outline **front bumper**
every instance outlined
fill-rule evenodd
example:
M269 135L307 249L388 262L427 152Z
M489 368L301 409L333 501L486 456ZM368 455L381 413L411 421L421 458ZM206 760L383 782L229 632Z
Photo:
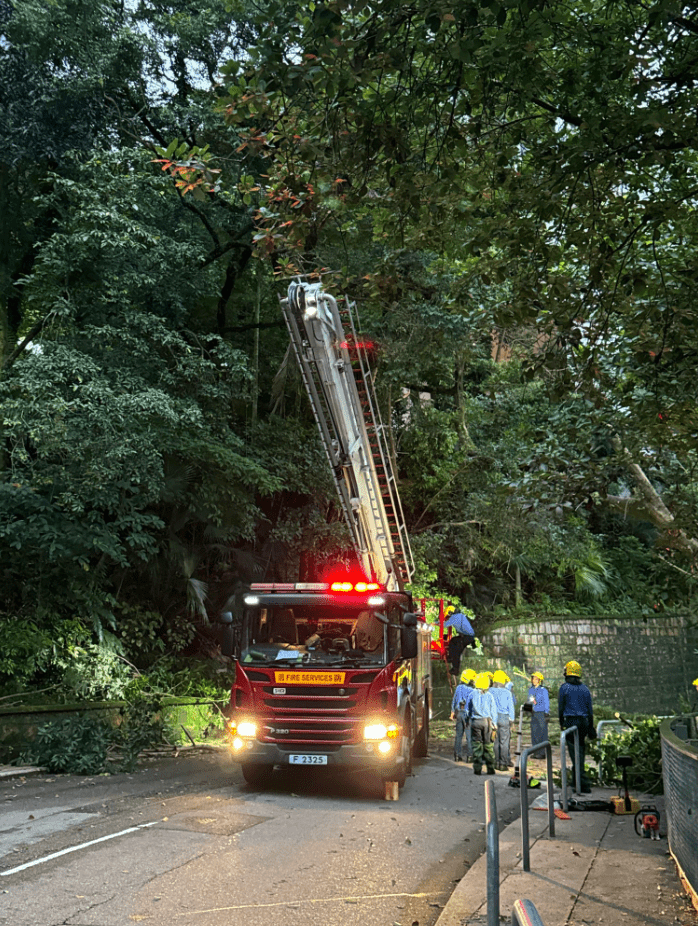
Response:
M348 769L353 771L368 770L380 772L390 781L404 768L405 760L399 753L399 739L393 745L391 753L384 755L379 752L377 743L363 743L338 747L332 747L331 751L325 752L315 744L305 747L300 743L291 750L287 747L282 749L277 744L260 742L255 740L246 740L242 748L236 750L230 747L231 755L235 761L272 766L280 766L314 768ZM323 765L311 763L290 765L290 755L325 756L327 761Z

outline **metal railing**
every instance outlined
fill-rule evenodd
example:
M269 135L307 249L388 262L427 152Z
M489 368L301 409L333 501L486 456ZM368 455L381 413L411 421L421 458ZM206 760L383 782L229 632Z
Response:
M493 781L488 779L485 783L486 844L487 860L487 926L499 926L499 844L495 794Z
M673 728L681 718L688 721L689 715L665 719L660 726L662 757L662 770L667 821L667 833L670 852L694 901L698 905L698 853L695 848L698 843L698 815L695 811L695 803L698 792L698 746L677 737ZM698 715L690 715L691 722L698 724Z
M623 725L623 722L619 720L600 720L596 726L597 738L597 742L600 744L603 737L603 732L605 727L610 725L619 726ZM598 775L599 785L604 784L602 761L603 752L600 750L600 756L598 763Z
M499 907L500 903L499 882L500 878L499 857L499 840L494 783L491 779L485 782L486 840L487 874L487 926L499 926L500 922ZM524 899L517 899L513 905L511 919L512 926L544 926L536 908L532 901Z
M561 731L560 745L561 749L561 762L560 766L561 774L561 789L562 803L564 812L568 812L566 752L567 754L567 735L574 733L575 779L575 783L574 790L578 795L581 791L581 771L583 758L580 753L580 746L579 731L577 726L573 726Z
M527 763L529 755L544 749L546 754L547 775L548 819L550 837L555 837L555 823L553 787L552 747L549 741L530 746L522 752L520 763L521 812L522 832L522 863L524 872L530 872L529 824L527 792L528 788Z
M529 900L516 900L512 911L511 922L512 926L544 926L543 922L533 902Z

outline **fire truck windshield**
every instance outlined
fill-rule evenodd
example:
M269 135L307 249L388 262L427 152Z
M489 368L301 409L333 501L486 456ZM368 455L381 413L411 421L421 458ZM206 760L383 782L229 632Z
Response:
M342 662L383 664L397 644L397 628L389 627L384 616L378 612L350 608L336 609L329 606L291 607L285 606L249 607L244 614L241 662L248 663L296 662L335 665Z

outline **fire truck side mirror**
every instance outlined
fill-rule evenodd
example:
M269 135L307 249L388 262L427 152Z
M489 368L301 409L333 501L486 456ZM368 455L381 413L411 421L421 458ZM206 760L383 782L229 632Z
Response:
M220 614L219 622L221 626L219 635L221 652L222 655L232 657L235 649L235 636L233 626L233 614L229 611L225 611Z
M401 630L401 654L403 659L412 659L417 657L418 653L417 620L417 615L409 612L404 614Z

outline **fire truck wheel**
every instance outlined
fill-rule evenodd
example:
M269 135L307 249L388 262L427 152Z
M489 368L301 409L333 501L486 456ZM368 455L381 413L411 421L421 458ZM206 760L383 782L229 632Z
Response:
M248 763L242 763L242 773L245 780L249 785L258 786L265 784L271 776L273 769L272 765L261 763L250 762Z

